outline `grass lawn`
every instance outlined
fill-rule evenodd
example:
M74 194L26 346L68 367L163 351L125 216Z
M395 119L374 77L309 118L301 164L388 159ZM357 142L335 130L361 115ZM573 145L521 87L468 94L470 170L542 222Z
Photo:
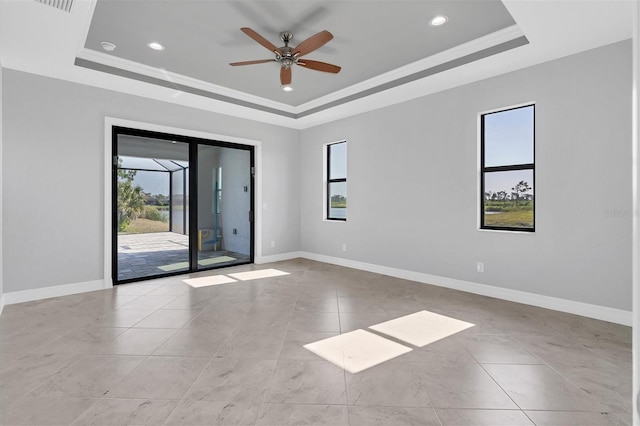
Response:
M484 221L485 226L521 227L531 228L533 225L533 210L521 210L519 211L504 212L493 214L485 214Z
M125 229L124 233L132 234L133 233L142 233L165 232L169 232L169 226L168 222L164 222L151 220L142 218L138 218L130 223L129 226Z

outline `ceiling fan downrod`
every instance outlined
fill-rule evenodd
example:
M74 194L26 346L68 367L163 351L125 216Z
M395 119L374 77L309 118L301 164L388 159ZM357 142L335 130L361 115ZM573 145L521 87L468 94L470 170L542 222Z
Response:
M293 34L288 31L284 31L280 33L280 39L286 44L282 47L280 47L280 52L283 54L276 54L276 59L281 65L285 67L289 67L293 65L297 62L297 58L292 53L293 49L288 45L293 38Z

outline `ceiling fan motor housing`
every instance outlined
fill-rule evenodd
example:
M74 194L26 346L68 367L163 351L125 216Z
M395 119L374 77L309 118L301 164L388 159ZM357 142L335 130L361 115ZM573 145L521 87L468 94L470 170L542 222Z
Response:
M296 63L297 62L297 58L292 55L290 51L288 52L282 52L283 54L282 56L278 55L276 55L276 60L285 66L290 66ZM291 50L290 47L289 50Z

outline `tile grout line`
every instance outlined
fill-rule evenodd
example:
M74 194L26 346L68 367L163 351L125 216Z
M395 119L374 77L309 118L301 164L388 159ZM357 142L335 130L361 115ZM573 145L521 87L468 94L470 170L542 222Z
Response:
M351 426L349 398L348 395L349 395L347 383L347 372L345 368L341 368L343 369L343 376L345 391L345 405L347 412L347 425ZM339 324L340 336L344 335L342 328L341 318L340 311L340 304L338 288L336 287L335 291L336 295L336 299L338 319ZM343 352L343 367L344 365L344 350Z
M233 335L233 330L227 337L220 345L214 354L210 358L208 362L182 396L178 401L175 407L170 411L164 422L165 425L168 420L186 399L186 396L190 393L197 382L204 374L211 365L216 358L218 353L223 346ZM200 315L199 313L196 317ZM190 321L187 325L191 323ZM195 318L191 321L195 320Z
M482 369L494 382L515 405L535 426L535 422L527 415L525 411L513 398L498 382L496 378L493 377L486 369L483 364L478 363L478 364ZM501 364L504 365L520 365L518 364Z
M260 420L260 416L263 412L264 407L266 400L271 388L271 384L277 370L278 365L286 337L289 331L289 329L295 310L295 306L297 305L302 289L301 284L295 301L283 336L275 363L274 368L267 382L267 387L265 390L256 419L253 425L257 425L258 421Z
M529 353L536 358L543 362L543 364L502 364L505 365L543 365L547 367L581 391L585 393L587 397L594 401L595 403L608 406L610 408L608 403L601 401L597 399L589 392L584 389L577 383L568 377L561 371L541 356L535 354L528 350L528 348L523 345L517 340L516 341L515 336L508 335L509 339L514 340ZM568 339L573 343L579 343L574 341L569 337L561 333L563 338ZM572 410L578 412L588 412L590 411ZM591 353L590 349L588 353ZM534 411L539 411L537 410L531 410ZM589 349L585 348L587 350Z
M163 341L153 350L130 372L126 375L117 383L112 386L114 388L121 384L128 377L141 367L144 363L152 357L162 347L170 340L178 334L189 322L181 327L176 329L172 329L164 327L160 328L154 328L134 327L138 324L155 314L161 311L163 307L160 307L141 320L135 323L126 330L130 330L135 328L139 330L174 330L174 332ZM163 306L168 305L181 296L178 296ZM105 393L99 398L104 400ZM163 284L157 288L161 288L168 284ZM123 355L126 356L139 356L137 355ZM144 398L143 399L149 400L153 398ZM114 354L118 356L123 354ZM135 400L139 398L131 398ZM152 292L156 290L151 290ZM151 295L147 293L146 295Z
M220 350L223 346L233 335L234 328L230 334L225 338L216 351L210 358L209 360L202 370L198 375L193 382L187 389L183 395L177 400L178 402L174 408L169 412L164 422L165 424L183 402L186 401L185 397L189 394L197 382L202 376L205 372L210 366ZM199 313L190 321L180 329L183 330L192 322L198 317L203 314L204 310L213 303L213 301L218 294L215 294L208 305L201 309ZM178 332L176 332L158 347L154 352L156 351L166 344L171 338L175 336Z

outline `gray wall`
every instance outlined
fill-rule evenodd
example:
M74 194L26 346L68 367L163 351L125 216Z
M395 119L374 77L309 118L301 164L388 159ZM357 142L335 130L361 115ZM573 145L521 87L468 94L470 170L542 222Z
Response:
M631 310L631 64L631 42L623 42L309 129L301 132L301 240L302 250L337 257L626 310ZM535 101L536 105L536 234L478 231L478 112ZM348 220L345 224L322 221L323 143L348 140ZM476 272L477 261L485 262L485 273ZM347 243L348 251L342 253L342 243Z
M111 116L263 141L263 207L263 256L301 250L621 309L631 310L631 160L630 127L631 59L629 42L624 42L302 131L297 131L10 70L2 70L2 223L4 251L4 292L102 279L103 275L104 116ZM537 232L533 235L478 231L477 112L532 101L537 105L536 166ZM343 224L322 221L322 144L346 139L349 143L349 221ZM477 260L485 263L485 273L474 271Z
M4 206L2 219L4 229L3 244L11 249L4 252L4 291L9 292L103 279L104 226L104 117L109 116L263 141L263 198L270 208L263 211L263 256L299 250L299 217L297 209L300 191L298 180L290 178L299 174L299 131L184 107L72 83L5 69L3 76L3 130L4 154L2 163ZM277 239L280 243L274 250L267 244L270 239Z

